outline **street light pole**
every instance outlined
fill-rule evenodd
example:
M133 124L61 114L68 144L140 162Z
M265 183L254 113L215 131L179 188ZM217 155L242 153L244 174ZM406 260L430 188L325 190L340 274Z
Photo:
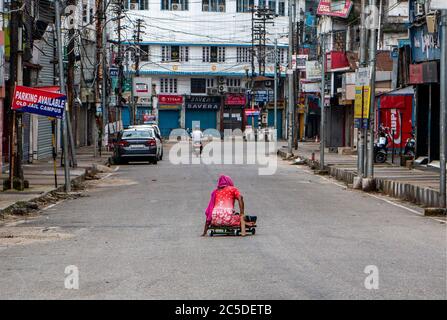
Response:
M445 208L446 206L446 138L446 126L447 100L447 10L441 10L441 38L441 46L440 77L441 75L440 84L441 87L440 92L441 97L440 112L440 203L439 201L440 207Z
M64 51L62 43L61 26L61 13L59 0L55 0L55 14L56 30L58 53L59 79L61 93L65 94L66 93L64 73L63 56L63 51ZM70 170L68 151L69 142L68 141L68 125L67 127L68 119L68 109L66 104L62 122L63 124L63 145L64 163L65 185L65 190L67 193L71 191Z

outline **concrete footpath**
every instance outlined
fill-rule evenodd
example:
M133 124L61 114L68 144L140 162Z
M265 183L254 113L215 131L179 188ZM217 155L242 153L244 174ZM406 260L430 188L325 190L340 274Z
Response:
M30 187L22 191L12 190L0 191L0 217L5 212L18 203L35 201L53 192L64 190L64 168L60 166L60 158L58 155L57 164L57 177L58 187L55 186L54 171L53 162L52 158L36 161L31 164L25 163L23 166L25 179L29 181ZM82 147L77 149L77 167L70 170L71 183L83 181L88 170L99 164L103 165L107 162L108 158L112 153L103 151L101 157L94 157L94 151L92 147ZM1 186L3 186L3 180L8 178L8 172L1 174Z
M432 168L418 167L411 169L399 166L400 159L396 156L394 165L390 163L380 164L375 164L374 171L376 190L377 191L390 196L417 204L426 208L435 208L439 207L439 170ZM342 154L325 152L325 170L327 170L329 175L345 183L349 186L352 186L354 179L357 175L357 155L346 155ZM319 147L319 143L311 142L303 142L299 143L298 150L293 150L293 154L304 160L309 166L318 168L320 158ZM286 145L281 142L278 152L280 156L284 157L288 156ZM425 210L429 214L429 210Z

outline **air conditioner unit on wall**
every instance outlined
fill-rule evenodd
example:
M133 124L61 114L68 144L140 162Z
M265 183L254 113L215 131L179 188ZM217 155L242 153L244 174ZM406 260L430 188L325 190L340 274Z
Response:
M129 7L131 11L132 10L138 10L139 8L139 3L135 3L131 2Z
M172 3L171 6L171 10L174 11L181 11L182 9L181 4L176 3Z
M208 4L204 4L202 10L203 11L207 11L205 12L209 11L209 5Z
M225 5L219 5L219 9L218 7L219 11L220 12L225 12Z
M218 87L218 91L219 93L223 93L227 91L227 89L225 85L220 84Z
M210 95L217 95L218 93L218 89L216 88L207 88L207 94Z

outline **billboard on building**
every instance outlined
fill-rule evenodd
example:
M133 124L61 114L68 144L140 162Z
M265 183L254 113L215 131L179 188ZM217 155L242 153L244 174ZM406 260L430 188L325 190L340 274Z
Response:
M135 97L146 98L147 98L151 97L152 91L152 85L151 78L145 77L135 77L133 80L133 92Z
M350 0L321 0L319 3L317 10L317 15L321 15L332 16L340 18L347 18L349 15L353 5L353 2Z

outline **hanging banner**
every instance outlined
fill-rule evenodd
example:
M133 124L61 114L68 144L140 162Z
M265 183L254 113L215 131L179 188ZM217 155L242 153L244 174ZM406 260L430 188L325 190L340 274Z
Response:
M62 119L66 102L66 96L60 93L47 91L23 86L16 86L12 103L12 109L17 111L31 113L49 117Z
M371 92L369 86L356 86L355 91L354 119L354 124L356 128L368 128L370 108L370 102Z

